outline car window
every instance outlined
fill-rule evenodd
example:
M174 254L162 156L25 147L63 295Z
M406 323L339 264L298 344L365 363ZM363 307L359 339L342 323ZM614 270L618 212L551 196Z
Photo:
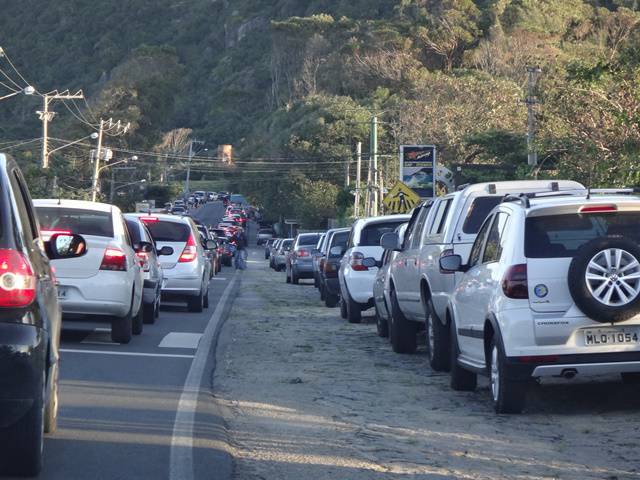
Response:
M297 242L297 246L314 246L318 243L319 237L319 235L305 235L299 237Z
M140 243L141 241L139 225L136 220L129 219L125 219L127 230L134 244Z
M440 202L438 205L433 222L430 229L430 234L433 235L439 234L443 231L450 205L452 201L451 199L447 199Z
M482 225L483 222L496 205L497 206L502 200L502 196L486 196L484 197L478 197L473 200L470 205L465 218L462 228L463 233L468 234L476 234Z
M481 228L472 247L470 254L468 266L470 268L475 266L479 264L481 259L481 254L489 229L490 229L493 217L487 219Z
M158 221L160 222L151 222L147 224L147 226L154 240L154 241L167 242L186 242L188 239L191 231L188 225L176 222Z
M506 237L503 235L509 216L503 212L499 212L495 216L488 234L486 244L483 255L482 263L490 263L499 261L502 253L504 242Z
M20 218L21 227L26 238L32 240L38 236L37 224L33 218L30 218L30 207L31 203L27 193L25 198L25 192L20 184L20 181L16 170L10 177L10 181L15 199L18 215Z
M347 244L349 237L349 232L338 232L333 235L330 246L329 245L329 250L334 247L339 246L343 247L346 251ZM343 255L336 255L330 254L332 255L328 255L333 258L337 257L341 257Z
M402 245L402 249L410 247L410 239L411 235L415 228L418 220L418 218L421 212L421 208L419 207L413 210L410 218L407 224L404 235Z
M37 206L36 210L42 230L45 231L67 231L82 235L87 235L107 237L113 237L114 235L112 216L110 212L61 207L51 207Z
M384 233L394 232L396 228L406 222L406 220L395 220L391 221L369 224L362 229L358 246L380 246L380 239Z
M431 203L422 208L422 211L412 234L411 243L411 248L417 248L421 245L422 239L422 234L426 220L431 208Z

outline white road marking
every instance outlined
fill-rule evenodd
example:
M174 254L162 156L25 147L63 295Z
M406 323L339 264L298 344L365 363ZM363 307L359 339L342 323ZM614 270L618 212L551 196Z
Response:
M236 273L225 289L206 327L185 381L177 410L172 433L170 456L169 480L194 480L194 475L193 461L194 429L195 416L200 388L213 343L222 318L223 313L238 277Z
M62 348L59 352L66 353L93 354L102 355L125 356L150 357L173 358L187 358L192 359L196 356L192 355L180 354L163 354L140 352L115 351L101 350L66 349Z
M225 281L228 279L225 277L213 277L212 280L219 281Z
M201 333L169 332L162 340L159 345L160 348L178 348L197 349L202 335Z

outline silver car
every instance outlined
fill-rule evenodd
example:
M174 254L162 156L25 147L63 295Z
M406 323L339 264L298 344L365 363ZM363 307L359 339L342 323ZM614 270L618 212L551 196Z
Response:
M174 251L169 255L161 256L161 264L164 274L164 284L161 290L163 297L170 299L178 298L186 301L189 312L200 312L209 306L209 286L211 262L207 255L205 248L200 241L200 234L195 223L190 217L161 214L153 215L137 214L145 224L149 230L157 248L171 247ZM215 248L215 242L208 240L206 247Z
M274 258L274 266L275 270L279 272L286 268L286 255L291 249L294 239L292 238L288 238L281 241L278 248L275 253Z

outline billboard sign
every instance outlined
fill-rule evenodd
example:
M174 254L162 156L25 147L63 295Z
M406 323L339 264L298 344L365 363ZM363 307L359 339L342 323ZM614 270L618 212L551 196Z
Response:
M413 190L422 198L431 198L435 197L435 177L436 155L436 147L432 145L402 145L400 148L400 181Z

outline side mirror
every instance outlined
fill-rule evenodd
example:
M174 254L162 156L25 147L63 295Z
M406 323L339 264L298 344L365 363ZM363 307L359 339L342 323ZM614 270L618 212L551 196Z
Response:
M134 250L138 253L149 253L153 251L153 246L152 244L148 242L142 241L135 245L134 246Z
M398 251L400 250L399 243L399 237L397 233L393 232L389 232L382 235L380 241L380 245L386 250L391 250Z
M205 241L205 248L208 250L213 250L217 248L217 243L213 240L209 240L211 239Z
M341 246L335 246L331 248L329 253L330 253L331 256L342 256L344 253L344 248Z
M168 246L165 246L158 250L158 255L165 256L169 256L173 254L174 253L174 249L172 247Z
M62 259L67 259L81 257L87 253L87 247L85 239L81 236L76 234L53 234L46 244L46 249L48 256L51 260Z
M446 273L463 272L467 270L462 264L462 257L459 255L451 255L440 258L439 263L441 272Z
M371 257L367 257L362 260L362 265L368 268L376 267L378 264L375 258Z

